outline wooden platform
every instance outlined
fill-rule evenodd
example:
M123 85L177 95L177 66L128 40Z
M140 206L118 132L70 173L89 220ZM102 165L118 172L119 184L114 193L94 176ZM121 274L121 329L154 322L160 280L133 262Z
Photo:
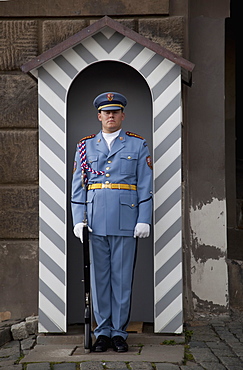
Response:
M143 322L130 322L128 327L126 331L130 333L143 333Z
M141 322L130 322L127 329L125 330L129 333L143 333L143 324L145 323ZM94 331L97 325L96 322L93 322L92 325L92 330Z

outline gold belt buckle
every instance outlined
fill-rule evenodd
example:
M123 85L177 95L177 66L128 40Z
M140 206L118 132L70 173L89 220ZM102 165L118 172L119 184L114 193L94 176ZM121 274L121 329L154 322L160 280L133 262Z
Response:
M107 188L111 189L112 187L111 188L111 183L107 184L102 183L102 189Z

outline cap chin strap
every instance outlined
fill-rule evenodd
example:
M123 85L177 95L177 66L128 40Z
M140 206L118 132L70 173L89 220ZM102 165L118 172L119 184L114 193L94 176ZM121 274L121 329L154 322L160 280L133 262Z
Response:
M119 107L124 109L124 106L121 104L105 104L107 105L100 106L99 105L98 110L102 110L103 108L112 107Z

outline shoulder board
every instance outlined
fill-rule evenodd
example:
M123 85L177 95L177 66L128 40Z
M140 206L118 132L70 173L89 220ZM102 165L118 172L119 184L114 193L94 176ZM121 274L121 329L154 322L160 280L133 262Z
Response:
M79 142L81 142L88 139L94 138L96 135L94 134L90 135L89 135L79 140Z
M140 139L145 140L143 137L137 134L127 131L126 134L127 135L133 137L139 138Z

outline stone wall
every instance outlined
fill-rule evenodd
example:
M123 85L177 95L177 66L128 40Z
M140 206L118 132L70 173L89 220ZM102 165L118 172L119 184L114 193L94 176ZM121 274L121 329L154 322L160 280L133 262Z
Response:
M19 0L15 2L0 2L0 33L1 37L0 50L0 200L0 264L0 313L10 312L12 319L21 318L37 313L38 289L38 117L37 82L28 75L23 74L20 68L23 64L86 27L103 15L108 15L146 37L178 54L183 56L184 44L184 19L181 14L169 15L169 0L163 0L150 2L130 1L126 0L114 1L103 0L98 2L76 1L46 1L37 5L30 0Z
M36 56L38 52L38 22L33 20L24 21L20 20L4 21L0 22L1 37L0 52L0 179L0 259L1 263L0 274L0 312L9 311L13 318L24 317L37 311L38 239L38 166L37 97L37 83L28 76L20 72L20 65Z

